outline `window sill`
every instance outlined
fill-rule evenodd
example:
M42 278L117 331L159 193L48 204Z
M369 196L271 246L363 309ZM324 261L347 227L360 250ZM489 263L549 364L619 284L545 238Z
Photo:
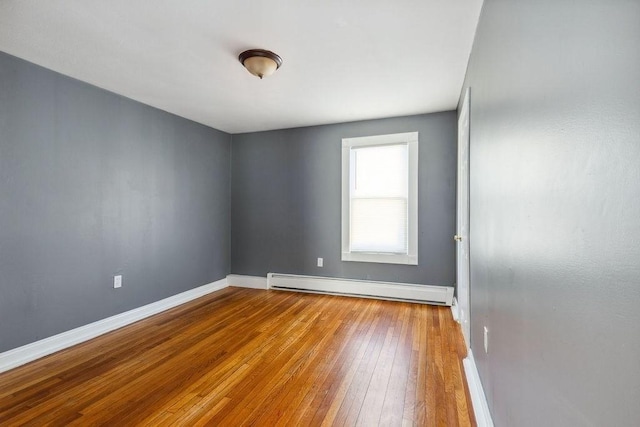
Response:
M418 265L418 260L416 255L398 254L371 253L342 252L342 261L359 262L382 263L389 264Z

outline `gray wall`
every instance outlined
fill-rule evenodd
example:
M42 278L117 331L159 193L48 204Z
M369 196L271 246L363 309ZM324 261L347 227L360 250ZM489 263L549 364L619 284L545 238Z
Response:
M640 2L615 0L573 1L546 0L508 1L485 0L466 80L471 89L471 250L472 346L496 426L638 426L640 422L640 239ZM483 353L482 325L489 326L489 353Z
M455 231L456 121L455 112L433 114L255 133L232 135L232 273L262 276L274 272L440 285L453 285L455 278L455 255L452 237ZM341 262L341 138L405 132L419 131L419 266L411 266L350 262ZM315 261L319 257L324 258L324 268L318 268Z
M203 126L85 84L0 52L0 352L134 308L225 277L229 271L230 135ZM123 288L114 290L112 284L114 274L123 274Z

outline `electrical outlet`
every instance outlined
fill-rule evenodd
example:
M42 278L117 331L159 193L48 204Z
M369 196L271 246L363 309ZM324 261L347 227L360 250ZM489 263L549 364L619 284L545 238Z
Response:
M485 325L484 327L484 347L485 353L488 353L488 332L489 332L487 327Z
M319 267L323 267L323 258L317 258L317 266Z
M116 275L115 277L114 275L113 287L116 288L120 288L122 285L122 275Z

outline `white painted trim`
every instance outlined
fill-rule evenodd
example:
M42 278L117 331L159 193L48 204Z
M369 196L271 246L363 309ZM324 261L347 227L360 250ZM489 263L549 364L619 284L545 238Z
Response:
M338 278L296 275L275 273L269 273L267 277L269 289L331 294L360 297L427 303L451 306L453 297L453 286L440 286L361 280Z
M472 402L473 409L478 427L492 427L494 426L486 398L473 355L472 351L468 349L468 355L463 361L465 374Z
M456 296L455 298L454 296L452 300L451 310L454 321L460 323L459 313L459 309Z
M267 277L252 276L244 275L236 275L232 274L227 276L227 280L228 286L237 287L249 288L256 289L268 289Z
M417 256L402 254L371 253L347 252L342 252L341 261L365 262L376 263L391 264L414 265L418 265L418 260Z
M208 294L228 287L226 278L181 293L147 305L94 322L32 343L4 352L0 354L0 372L4 372L24 364L91 339L101 335L180 305Z
M411 265L418 265L418 203L419 132L402 133L360 137L342 139L342 175L341 238L341 260L348 262L364 262ZM351 252L350 235L351 184L353 176L351 150L355 147L365 147L392 144L406 144L408 149L408 187L407 191L408 215L407 254Z
M459 321L466 346L470 348L471 319L470 294L470 266L469 262L471 253L469 244L470 240L470 204L469 200L470 136L470 112L469 107L470 89L468 86L465 92L458 122L457 176L456 197L456 282L456 287L458 302L458 313Z

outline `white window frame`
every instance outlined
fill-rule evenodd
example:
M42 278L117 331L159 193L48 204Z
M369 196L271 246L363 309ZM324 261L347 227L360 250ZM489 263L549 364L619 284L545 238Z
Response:
M402 133L342 139L342 261L349 261L412 265L418 265L418 151L419 137L418 132ZM398 144L405 142L408 146L408 238L408 250L407 254L387 253L357 252L350 252L350 204L351 149L357 147Z

